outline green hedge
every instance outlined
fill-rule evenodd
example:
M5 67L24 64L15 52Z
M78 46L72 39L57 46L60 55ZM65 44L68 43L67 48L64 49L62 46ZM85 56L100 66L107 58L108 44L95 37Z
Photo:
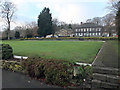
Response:
M1 47L0 52L1 54L2 52L1 56L2 54L2 59L5 60L9 59L13 57L13 51L12 47L8 44L0 44Z
M22 62L22 66L25 71L29 76L40 79L40 78L44 78L44 79L46 83L50 83L56 85L64 86L68 86L72 84L73 85L78 85L82 84L82 83L84 79L88 79L89 77L89 80L92 76L92 71L90 66L77 66L76 67L75 63L62 60L52 60L54 59L48 60L44 60L40 58L38 59L29 59L25 60ZM77 69L75 68L77 67Z
M57 38L54 37L50 38L40 38L42 39L38 38L21 38L21 40L105 40L103 41L108 40L118 40L118 38L116 37L61 37Z

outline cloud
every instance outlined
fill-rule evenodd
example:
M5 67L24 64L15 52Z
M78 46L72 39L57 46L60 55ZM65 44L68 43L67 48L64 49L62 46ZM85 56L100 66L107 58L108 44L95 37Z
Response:
M0 17L0 31L3 31L4 19L3 21L2 17Z
M95 12L89 9L94 6L91 6L90 7L82 3L95 2L93 3L98 2L105 3L109 0L10 0L13 2L17 5L18 11L17 9L17 14L18 18L21 18L21 20L26 21L30 21L34 20L37 21L37 17L44 7L48 7L50 8L50 12L52 13L53 18L57 18L61 21L63 21L69 23L80 23L81 21L85 21L86 19L87 17L87 19L93 17L93 14L98 15L98 14L100 15L102 14L103 16L103 13L97 12L96 13L97 9ZM93 8L95 9L97 7L97 5L96 7ZM99 6L98 4L98 8Z
M30 2L38 2L36 3L40 2L44 3L42 2L48 2L51 3L49 2L62 3L68 3L68 2L72 3L77 2L77 3L82 2L106 2L106 0L28 0ZM27 0L26 0L26 1L27 1Z
M55 11L59 13L58 18L59 19L63 21L67 21L65 22L70 23L80 22L81 20L80 21L81 18L84 19L83 15L84 17L84 14L86 14L85 10L86 12L86 7L82 6L83 5L79 6L81 5L71 4L66 4L68 5L64 5L62 9L59 5L58 8L56 5Z

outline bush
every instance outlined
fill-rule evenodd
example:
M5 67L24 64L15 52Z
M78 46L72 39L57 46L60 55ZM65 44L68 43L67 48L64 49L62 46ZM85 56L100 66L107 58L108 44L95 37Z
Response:
M2 48L0 51L1 52L2 50L2 59L5 60L9 59L13 57L13 51L12 47L8 44L1 44Z
M30 59L30 58L26 60L23 60L22 62L22 66L26 73L30 75L28 76L39 78L37 79L42 78L44 78L45 82L48 83L54 84L56 85L67 86L72 84L77 85L77 83L81 84L83 82L83 78L84 80L87 76L85 75L89 75L89 70L91 70L86 68L89 66L83 67L81 66L76 66L82 69L81 71L80 69L79 72L80 73L75 76L74 75L74 67L76 67L74 64L76 63L72 62L71 62L63 60L56 60L52 59L48 60L45 59L45 60L41 58L37 59L33 58L35 59ZM84 72L82 71L83 70L84 70Z
M16 31L15 34L15 38L18 39L20 38L20 32Z
M2 64L2 68L8 70L10 70L18 72L23 72L23 67L22 69L21 64L15 61L3 61Z
M69 69L67 68L72 69L69 64L69 62L61 60L51 60L35 59L27 59L29 60L24 60L22 63L22 65L26 72L27 73L32 77L43 78L45 78L45 82L53 84L61 85L63 86L68 84L70 79L72 78L69 76L70 72L66 70Z

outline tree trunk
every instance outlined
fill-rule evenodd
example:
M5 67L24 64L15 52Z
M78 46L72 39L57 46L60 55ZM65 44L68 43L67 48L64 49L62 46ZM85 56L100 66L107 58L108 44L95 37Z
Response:
M10 21L8 24L8 40L10 40Z

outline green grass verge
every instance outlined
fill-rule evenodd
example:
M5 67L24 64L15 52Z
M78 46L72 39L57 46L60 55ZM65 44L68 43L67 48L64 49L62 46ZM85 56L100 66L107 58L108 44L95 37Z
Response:
M88 63L92 63L92 62L96 56L97 53L101 47L103 43L104 42L97 42L93 41L89 42L85 41L22 41L16 40L18 41L12 40L8 41L7 39L7 41L3 41L3 43L8 44L10 44L12 46L14 54L17 55L32 57L40 57L48 59L54 58L52 59L61 59L65 60L76 61Z

